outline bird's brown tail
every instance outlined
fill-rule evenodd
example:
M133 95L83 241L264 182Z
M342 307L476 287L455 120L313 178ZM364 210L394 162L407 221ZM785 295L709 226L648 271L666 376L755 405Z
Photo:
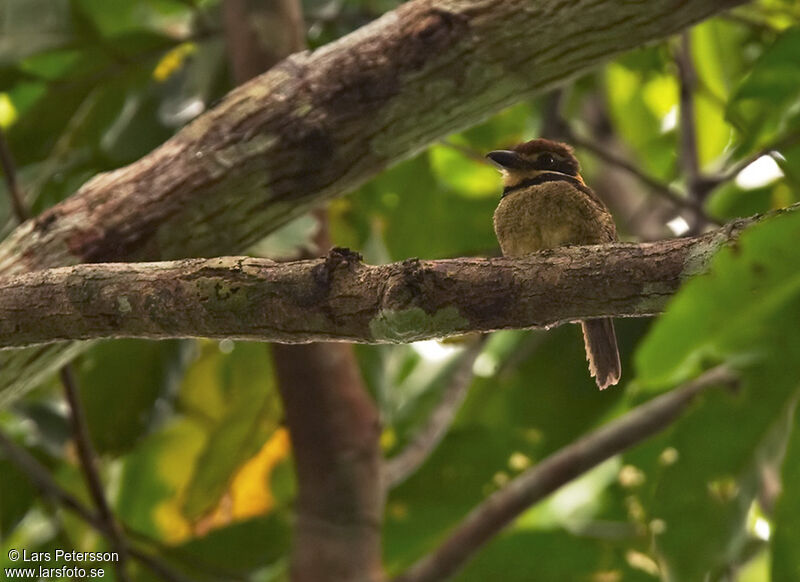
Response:
M581 322L584 338L585 347L591 375L595 377L598 387L602 390L611 385L617 384L621 375L621 368L618 349L613 322L610 318L588 320Z

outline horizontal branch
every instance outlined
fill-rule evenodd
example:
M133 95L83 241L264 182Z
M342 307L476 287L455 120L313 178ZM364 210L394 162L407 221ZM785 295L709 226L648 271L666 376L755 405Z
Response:
M238 88L156 150L128 166L94 177L66 200L18 227L0 246L0 276L89 262L148 261L242 253L254 242L321 201L348 192L385 169L451 133L467 127L516 102L564 82L621 53L661 39L745 0L665 0L661 2L624 2L601 0L550 3L533 0L411 0L357 31L315 51L294 54L263 75ZM53 369L83 348L60 345L0 354L0 402L37 385Z
M525 472L488 498L468 515L438 549L418 562L393 582L439 582L449 578L472 558L477 550L528 508L559 488L602 462L661 431L673 423L697 395L710 387L735 384L737 377L724 366L718 366L679 388L657 397L638 407L617 420L602 427L556 452Z
M435 261L410 260L379 266L363 265L358 254L336 248L324 259L283 263L258 258L230 257L149 263L88 264L34 272L0 280L0 347L18 347L61 340L131 337L158 339L182 337L232 338L293 343L331 340L369 343L408 342L469 332L516 328L547 327L574 320L602 316L647 316L659 313L683 281L706 268L714 253L763 216L739 220L703 236L641 244L634 243L553 249L521 258L465 258ZM798 204L779 213L800 210Z

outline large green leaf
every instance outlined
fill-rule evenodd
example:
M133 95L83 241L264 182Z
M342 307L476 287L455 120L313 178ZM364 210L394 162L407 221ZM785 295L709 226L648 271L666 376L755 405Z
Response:
M140 340L117 340L101 343L95 346L81 358L78 377L81 395L93 443L99 453L119 453L128 450L151 428L158 415L157 402L162 399L162 410L169 408L167 403L183 372L184 345L177 341L151 342Z
M689 282L671 302L667 312L657 323L636 354L637 380L640 386L651 389L664 389L685 381L710 365L734 359L773 358L791 348L797 349L800 342L800 333L791 315L800 309L800 273L796 270L800 261L800 247L797 243L800 230L800 212L793 212L767 220L748 229L734 246L722 250L714 260L709 274L700 276Z
M673 462L659 464L656 450L639 461L650 486L643 500L649 518L661 520L664 532L656 537L656 549L668 580L693 580L717 574L742 560L749 539L745 519L759 488L763 460L779 458L786 440L785 416L797 393L800 364L800 280L796 267L800 260L797 234L800 230L800 214L792 213L768 220L744 232L736 246L722 250L712 263L711 272L686 284L636 354L637 383L648 390L661 389L683 382L709 366L725 363L741 371L742 387L736 395L720 392L709 394L698 408L679 422L658 446L672 451ZM635 463L635 451L628 456Z
M206 433L199 422L183 418L172 421L159 431L144 438L131 453L124 458L116 507L117 514L122 521L137 531L156 539L173 542L185 539L190 533L190 527L181 512L180 496L192 476L196 461L207 441Z
M665 117L673 107L677 106L677 85L673 75L651 71L646 73L617 63L612 63L605 68L605 84L610 116L616 130L629 146L638 163L650 173L667 180L672 179L675 167L675 137L673 132L662 130Z

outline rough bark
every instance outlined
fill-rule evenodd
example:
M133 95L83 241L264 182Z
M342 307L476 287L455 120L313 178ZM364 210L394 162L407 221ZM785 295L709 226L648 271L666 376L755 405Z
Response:
M714 252L736 240L746 226L779 213L800 211L797 204L788 209L734 222L702 236L639 244L629 243L552 249L521 258L467 258L433 261L410 260L379 266L364 265L357 254L338 248L321 259L283 263L244 257L194 259L157 263L88 264L40 271L0 280L0 347L12 347L59 340L131 337L158 339L180 337L232 338L296 343L331 340L370 343L408 342L469 332L514 328L548 327L575 320L603 316L649 316L661 312L668 299L686 279L705 270Z
M342 39L316 51L295 54L261 76L231 92L222 102L153 152L127 167L94 177L68 199L20 226L0 246L0 274L6 275L85 262L151 260L236 253L317 202L351 190L389 165L414 154L432 141L477 122L504 107L571 78L617 54L660 39L744 0L672 0L648 3L613 0L581 0L570 3L532 0L414 0ZM0 355L0 387L29 388L41 380L55 359L67 359L62 347Z

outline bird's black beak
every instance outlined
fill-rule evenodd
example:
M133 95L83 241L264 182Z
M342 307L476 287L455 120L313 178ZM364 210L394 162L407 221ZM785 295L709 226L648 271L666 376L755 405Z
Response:
M501 169L521 169L526 167L526 162L518 153L508 150L497 150L489 152L486 156L494 165Z

